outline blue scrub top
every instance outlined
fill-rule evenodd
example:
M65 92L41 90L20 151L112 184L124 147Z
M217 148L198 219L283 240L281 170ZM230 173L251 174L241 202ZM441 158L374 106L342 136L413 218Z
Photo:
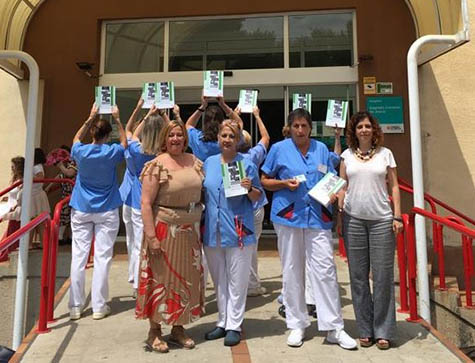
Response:
M339 164L341 159L339 155L334 152L329 152L330 160L335 170L337 168Z
M116 167L124 158L125 148L119 144L85 144L78 142L73 144L71 152L72 158L76 161L78 168L78 172L75 185L72 194L70 204L72 208L85 213L96 213L108 211L118 208L122 205L122 200L119 192Z
M126 164L126 171L125 171L122 183L119 189L122 200L124 204L128 206L132 206L132 188L134 176L136 173L136 169L134 164L128 147L124 152L124 156ZM129 146L132 141L131 139L127 139Z
M141 144L137 141L132 141L129 145L129 149L132 160L135 167L135 174L133 175L133 179L131 191L132 199L131 207L140 210L141 208L141 203L142 185L139 178L145 163L155 158L157 155L150 155L143 152Z
M280 180L290 179L305 174L306 181L300 183L298 188L294 192L286 188L273 192L271 215L271 222L292 227L322 229L331 229L333 223L331 207L325 208L308 195L308 191L328 172L335 172L333 164L327 146L321 142L311 139L309 150L304 157L290 137L273 145L270 150L261 170L270 177Z
M265 146L259 142L257 145L248 150L248 152L242 154L244 157L249 159L254 163L258 170L264 161L267 154L267 151ZM261 196L258 201L253 203L253 207L254 211L258 210L268 204L268 200L267 200L265 192L262 192Z
M218 141L213 141L207 142L203 141L202 138L203 134L201 130L194 128L187 129L189 141L189 147L191 148L194 155L203 162L205 162L207 158L214 155L222 153L217 142Z
M242 241L244 245L254 244L256 240L254 232L254 220L252 203L247 195L226 198L223 185L223 181L221 169L221 154L208 157L204 164L203 169L205 176L204 182L205 202L205 222L204 245L211 247L239 247L239 240L236 225L236 216L242 232ZM249 159L238 153L233 161L243 161L247 177L251 179L253 187L260 189L263 193L256 166ZM220 242L217 246L218 233L220 237Z

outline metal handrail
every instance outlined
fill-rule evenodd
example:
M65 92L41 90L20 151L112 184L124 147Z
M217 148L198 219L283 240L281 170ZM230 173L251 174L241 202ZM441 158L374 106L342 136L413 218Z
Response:
M463 219L471 224L475 226L475 221L474 219L469 217L457 210L438 199L427 193L423 193L426 200L430 200L437 205L438 205L450 212ZM413 187L405 180L399 177L398 178L398 179L400 186L403 185L411 189L410 193L412 194L413 192Z
M44 212L32 220L27 224L14 232L5 238L0 242L0 254L6 250L10 247L27 232L31 231L42 223L46 220L51 220L50 216L48 212Z
M461 218L452 216L442 217L436 214L417 207L413 207L410 215L403 215L404 231L407 241L407 248L409 291L409 305L410 317L406 320L411 321L418 321L417 306L417 297L415 281L416 277L416 270L415 235L414 231L415 215L418 214L433 221L437 222L440 227L445 226L461 234L462 238L464 274L465 280L466 304L466 308L473 309L472 293L470 276L475 275L473 254L472 247L472 243L475 236L475 229L469 228L463 224Z
M56 276L57 258L58 242L59 234L60 218L62 209L70 200L71 196L69 195L56 204L54 212L54 216L51 222L51 252L49 264L48 279L49 283L48 304L47 318L48 322L54 322L54 292Z
M70 184L74 186L74 184L75 184L73 180L65 178L61 179L57 178L35 178L34 180L33 178L33 183L49 183ZM19 180L8 187L1 191L0 192L0 197L4 195L16 187L23 184L23 180Z

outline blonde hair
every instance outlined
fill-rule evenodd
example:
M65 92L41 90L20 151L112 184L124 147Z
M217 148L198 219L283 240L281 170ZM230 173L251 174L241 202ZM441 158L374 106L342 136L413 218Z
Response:
M160 151L160 144L159 135L163 127L165 122L161 116L157 115L151 115L143 120L144 124L143 128L140 133L141 143L142 149L145 154L153 155L157 155Z
M241 130L240 130L238 125L230 120L228 119L226 120L225 120L220 124L219 131L219 135L225 127L228 127L233 133L237 142L238 144L241 138Z
M160 149L162 152L166 152L167 148L166 143L167 143L167 139L172 129L176 127L180 127L183 133L184 139L184 146L183 151L187 150L189 140L188 138L188 134L184 123L180 120L172 120L166 124L162 129L159 136L159 141Z

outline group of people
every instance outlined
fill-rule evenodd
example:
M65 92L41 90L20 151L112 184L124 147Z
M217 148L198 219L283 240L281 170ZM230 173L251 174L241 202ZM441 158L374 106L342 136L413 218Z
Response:
M315 303L319 330L327 331L327 341L354 350L358 344L344 329L333 249L332 231L334 214L331 206L325 207L310 197L308 192L328 172L335 173L339 163L341 177L347 180L347 188L330 198L338 210L338 222L342 223L348 255L353 302L359 333L360 346L366 347L376 343L380 349L388 349L394 336L395 308L393 284L394 236L402 228L399 191L394 158L390 150L383 147L383 134L376 120L368 112L359 112L350 119L346 133L349 148L339 156L341 149L330 152L326 146L310 137L312 125L310 112L298 108L289 114L284 131L285 139L272 145L267 154L270 138L256 106L253 111L261 136L259 143L252 147L249 133L244 130L239 108L233 110L219 97L217 105L208 105L209 99L203 96L201 105L185 123L181 120L179 106L174 106L171 121L166 112L152 107L145 117L138 119L143 102L139 101L124 130L117 107L113 108L112 117L119 133L119 143L108 143L112 127L108 121L97 118L98 108L93 104L89 117L74 136L71 154L79 169L71 200L72 255L70 301L70 319L80 319L85 302L85 268L91 243L94 238L94 267L91 298L93 319L101 319L110 314L108 299L108 273L119 226L119 209L122 205L129 256L128 278L136 298L136 317L151 322L146 345L156 352L167 352L171 343L190 349L196 345L183 326L199 319L204 312L205 276L208 270L215 287L218 312L216 326L204 336L206 340L224 339L224 345L233 346L240 342L247 297L266 293L257 274L257 245L262 228L263 208L268 202L264 190L272 191L271 220L276 231L283 276L282 292L288 330L287 345L301 347L310 323L306 305L306 295ZM239 184L248 192L232 197L226 197L222 165L237 163L245 170ZM116 175L116 166L125 159L126 172L120 189ZM166 341L162 335L161 324L172 325L170 338ZM371 269L373 282L373 294L368 281ZM89 132L93 143L83 143ZM202 130L196 127L201 118Z

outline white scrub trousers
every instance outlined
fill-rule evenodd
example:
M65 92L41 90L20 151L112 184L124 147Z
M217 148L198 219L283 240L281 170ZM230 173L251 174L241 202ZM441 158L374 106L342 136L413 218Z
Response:
M98 213L85 213L72 209L71 214L72 244L71 280L69 308L76 307L83 307L85 303L85 270L93 237L95 237L94 248L94 265L91 294L91 303L93 312L103 312L105 308L109 293L108 276L113 254L113 247L118 233L119 225L119 210L115 209L110 211Z
M318 320L318 330L326 331L343 329L344 325L341 313L340 297L335 264L333 257L333 248L331 230L289 227L277 224L274 225L278 238L278 247L282 265L283 275L283 288L284 304L286 308L286 320L288 329L304 329L310 325L305 296L305 272L306 262L309 269L307 275L311 288L310 292L316 305Z

